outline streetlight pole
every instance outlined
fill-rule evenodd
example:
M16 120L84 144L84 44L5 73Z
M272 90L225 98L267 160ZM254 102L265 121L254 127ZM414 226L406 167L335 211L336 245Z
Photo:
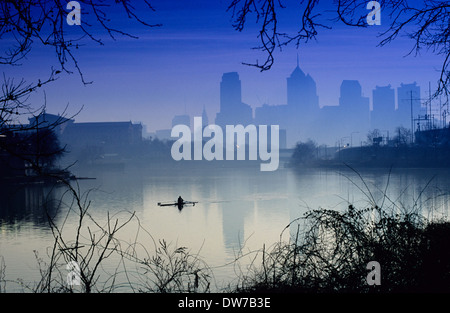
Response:
M352 135L360 132L357 131L355 132L351 132L350 137L351 141L350 142L350 146L353 147L352 140Z
M342 137L339 141L339 159L341 159L342 142L343 139L348 138L350 137L348 136L344 136L346 137Z

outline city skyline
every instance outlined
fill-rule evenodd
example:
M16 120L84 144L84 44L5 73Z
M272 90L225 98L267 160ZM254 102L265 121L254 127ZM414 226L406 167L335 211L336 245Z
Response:
M398 85L415 81L425 91L429 81L434 89L442 59L431 52L424 51L419 55L407 55L412 45L412 40L401 36L387 46L377 47L379 40L377 36L388 28L388 16L384 16L382 25L363 28L352 28L336 22L331 30L321 29L317 40L299 47L289 46L275 53L275 63L269 71L261 72L256 68L245 65L241 62L252 62L265 56L252 48L258 45L255 28L250 26L244 32L236 32L231 25L231 13L226 11L227 3L212 3L207 1L185 2L175 2L151 1L156 11L144 16L147 20L162 23L163 27L151 28L129 23L126 18L117 17L113 22L139 39L118 36L117 41L112 41L103 31L96 35L104 41L104 47L92 42L85 43L74 53L86 81L94 81L91 85L83 85L77 73L70 75L63 73L59 74L59 79L30 97L29 101L35 108L46 103L48 112L62 113L68 104L69 115L82 109L76 119L81 122L106 121L125 121L142 122L150 132L170 127L173 116L187 113L191 116L201 116L204 107L211 122L220 109L220 80L223 73L238 72L242 85L242 102L246 103L254 110L264 104L278 105L287 103L286 79L291 73L298 58L303 71L315 79L320 106L339 105L340 87L343 80L359 80L363 96L370 97L375 86ZM32 52L20 67L5 69L6 76L19 78L24 77L30 81L45 77L51 66L57 65L53 52L46 47L35 45ZM288 30L296 29L296 10L291 12L283 11L281 17L286 19L283 25ZM77 34L77 26L71 26L68 34ZM83 16L82 22L89 22L90 16Z
M211 123L222 126L239 124L246 125L252 124L261 125L280 125L280 130L287 131L288 147L292 147L299 141L313 140L320 144L330 145L344 137L355 137L355 141L360 143L366 141L368 132L375 129L384 132L384 136L389 137L389 133L393 134L397 126L417 130L416 120L411 124L410 95L412 91L413 115L414 120L428 113L421 105L421 90L415 81L406 83L401 82L399 86L383 86L375 85L369 98L363 95L361 86L358 80L343 80L340 86L339 105L335 106L320 106L320 100L316 93L316 83L314 79L309 73L305 74L298 64L286 79L286 97L289 103L279 104L266 104L252 108L242 101L242 80L237 72L223 73L220 83L220 109L216 116L210 117ZM172 121L172 127L177 124L191 126L193 118L200 114L186 114L180 115L175 115ZM161 139L170 139L170 129L161 129L150 135ZM325 131L318 130L320 125L328 125ZM202 116L208 115L203 111Z

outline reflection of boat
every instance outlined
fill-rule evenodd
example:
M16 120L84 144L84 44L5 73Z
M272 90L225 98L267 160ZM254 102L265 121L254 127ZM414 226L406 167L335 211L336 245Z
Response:
M191 205L195 206L196 202L197 203L199 202L187 201L183 201L182 203L174 202L164 203L158 202L158 206L178 206L182 207L186 205Z

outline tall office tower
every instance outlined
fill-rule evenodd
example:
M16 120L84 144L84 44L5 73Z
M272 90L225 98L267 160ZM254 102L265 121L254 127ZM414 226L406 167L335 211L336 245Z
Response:
M242 102L241 87L241 82L237 72L230 72L228 73L224 73L220 85L220 112L217 114L215 123L220 126L241 124L246 125L253 123L253 114L250 106Z
M419 116L417 115L423 115L428 114L425 109L422 113L422 109L420 97L420 88L415 82L410 84L401 84L401 86L397 88L397 106L396 121L398 126L402 126L407 128L411 128L415 129L414 121L413 120Z
M389 85L387 86L376 86L372 93L372 100L373 105L371 113L371 129L377 129L381 130L394 131L397 126L398 126L395 120L396 109L395 106L395 90Z
M297 66L291 74L287 79L287 103L291 109L298 110L300 114L316 114L319 108L319 102L316 88L316 84L313 78L308 74L306 74L301 70L297 60ZM308 116L304 116L307 118Z
M355 80L343 80L340 88L340 92L339 105L342 110L345 110L353 115L360 113L367 115L369 112L369 98L363 97L362 93L362 89L359 81Z
M352 137L352 133L366 134L370 128L370 102L368 97L364 97L362 93L362 88L358 80L344 80L343 81L340 87L339 110L336 117L339 121L340 127L339 131L342 136Z
M295 141L303 141L315 137L316 120L320 110L318 97L316 88L316 84L314 80L310 75L303 72L299 66L298 59L297 60L297 65L291 74L287 79L287 89L286 126L288 134L288 137Z

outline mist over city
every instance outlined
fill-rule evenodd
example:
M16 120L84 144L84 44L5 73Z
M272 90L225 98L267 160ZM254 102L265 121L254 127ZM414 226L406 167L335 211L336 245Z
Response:
M274 308L280 311L297 298L278 299L276 294L395 293L450 292L450 229L448 219L450 194L449 45L450 5L445 1L374 1L352 0L320 1L203 1L74 1L55 0L4 2L0 4L0 64L3 76L0 103L0 291L7 293L170 293L166 304L172 309Z

